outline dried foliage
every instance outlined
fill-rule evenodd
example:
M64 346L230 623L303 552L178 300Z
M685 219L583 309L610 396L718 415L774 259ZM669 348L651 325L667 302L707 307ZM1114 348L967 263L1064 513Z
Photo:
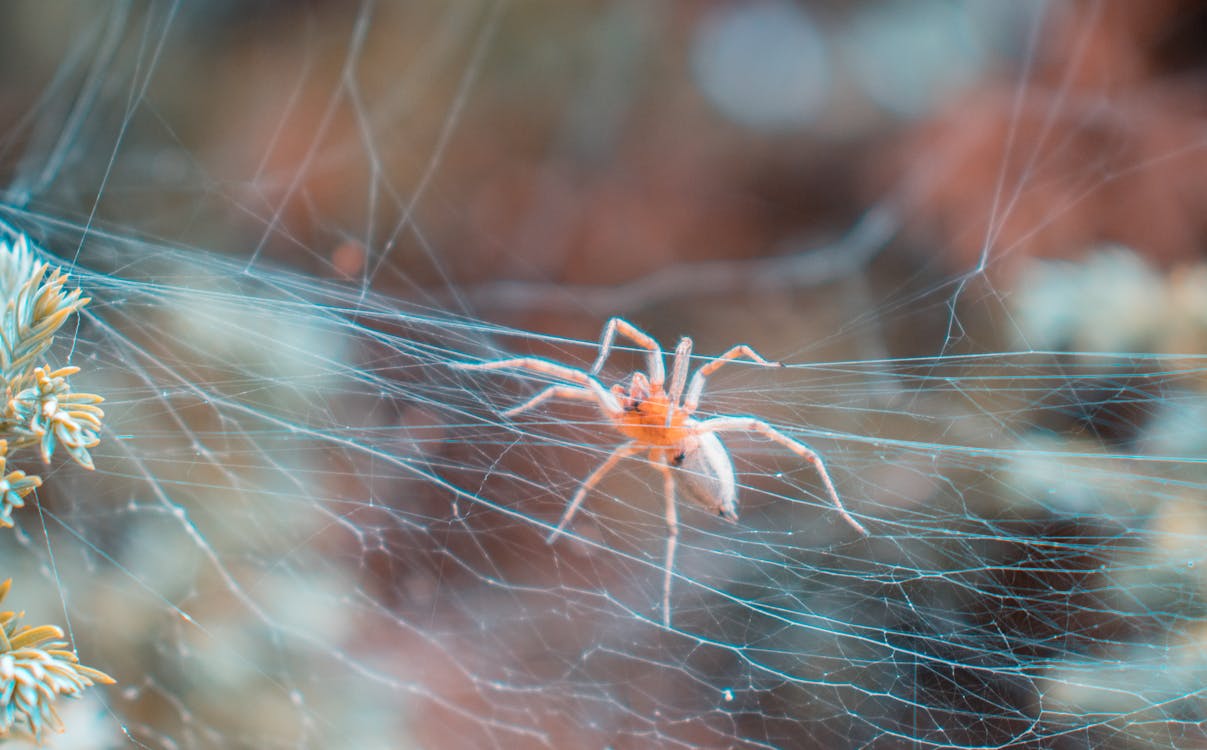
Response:
M1207 153L1202 148L1207 109L1202 67L1201 41L1188 38L1186 30L1199 28L1200 6L1178 0L1144 3L1111 1L1058 4L1033 69L988 78L896 144L892 181L905 176L914 241L943 248L952 269L966 270L987 259L989 268L1011 276L1026 257L1077 257L1106 242L1132 247L1161 267L1184 263L1199 257L1207 229Z

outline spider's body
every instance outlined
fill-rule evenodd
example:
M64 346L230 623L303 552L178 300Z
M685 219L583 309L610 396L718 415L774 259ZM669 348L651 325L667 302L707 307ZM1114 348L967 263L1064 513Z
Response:
M674 403L659 384L651 384L645 374L633 373L631 386L627 392L621 384L613 385L611 392L620 404L624 414L615 422L616 429L631 440L635 446L648 451L649 459L654 464L674 467L691 500L731 522L737 521L736 494L736 480L730 456L721 441L714 433L700 431L700 422L689 416L689 411Z
M617 399L624 413L615 423L616 429L626 436L645 445L666 447L681 442L691 434L690 419L685 411L674 406L661 386L653 387L641 373L635 373L628 393L619 383L610 390Z
M552 385L526 402L504 413L509 416L526 411L553 397L594 402L618 432L630 439L612 452L581 484L548 541L552 543L567 525L590 490L623 458L644 452L664 476L668 533L666 554L663 605L664 623L670 627L669 596L678 531L675 491L677 478L691 501L732 522L737 522L737 484L731 457L716 433L726 431L760 432L813 464L841 516L862 535L868 532L845 511L820 456L808 446L785 435L761 420L745 417L722 416L700 421L694 417L707 377L725 363L742 357L764 366L776 366L745 345L736 346L696 371L688 384L692 339L682 337L674 355L669 388L666 384L663 353L657 341L621 318L610 319L601 338L599 355L589 372L538 358L522 358L458 365L466 369L524 369L548 375L574 385ZM625 336L647 351L648 373L634 372L627 390L620 383L607 390L597 377L617 335Z

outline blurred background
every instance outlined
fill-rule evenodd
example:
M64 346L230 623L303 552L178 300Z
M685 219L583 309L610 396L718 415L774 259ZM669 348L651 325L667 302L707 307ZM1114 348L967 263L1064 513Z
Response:
M58 464L0 552L15 584L7 603L70 629L83 660L120 680L71 707L58 748L734 747L1207 747L1204 654L1207 271L1207 5L1183 0L612 2L519 1L265 2L8 2L0 9L2 229L29 235L94 298L74 337L63 336L54 357L83 367L77 387L109 398L95 476ZM673 629L661 628L662 503L658 473L634 459L590 496L568 539L543 543L571 493L617 442L589 409L557 405L511 421L499 414L537 389L531 378L455 371L452 362L525 353L586 366L604 321L622 315L671 346L687 334L705 359L742 342L789 366L773 372L735 365L712 379L705 414L754 414L817 448L870 537L858 540L830 509L813 472L765 441L733 437L744 515L736 529L684 508ZM642 360L620 351L604 377L618 382Z

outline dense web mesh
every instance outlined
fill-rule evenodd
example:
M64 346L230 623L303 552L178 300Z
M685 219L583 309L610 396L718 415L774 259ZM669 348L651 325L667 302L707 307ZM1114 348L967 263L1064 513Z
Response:
M612 3L431 1L400 3L11 3L1 8L5 87L0 234L59 267L92 299L44 355L51 367L79 366L73 387L107 399L94 472L58 459L0 537L0 577L16 581L4 604L61 626L84 662L116 678L60 710L66 730L51 746L87 748L614 748L1195 747L1207 745L1204 542L1207 537L1207 267L1202 264L1207 167L1202 10L1191 1ZM820 452L864 538L841 519L811 465L759 435L725 435L737 471L740 519L735 526L682 502L669 629L661 612L666 527L661 474L640 456L625 460L595 488L561 538L545 543L577 488L622 439L590 403L550 403L513 418L503 414L555 380L535 373L457 370L457 363L526 355L589 368L604 321L619 314L673 347L681 334L695 338L695 366L742 342L786 366L729 365L709 380L701 416L753 415ZM600 376L626 386L645 358L626 344Z

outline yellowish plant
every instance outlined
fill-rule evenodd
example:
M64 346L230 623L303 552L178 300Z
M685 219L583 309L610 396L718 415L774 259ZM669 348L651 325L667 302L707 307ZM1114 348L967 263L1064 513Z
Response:
M41 478L11 467L13 452L36 445L44 463L49 463L58 445L77 463L87 469L95 468L89 450L98 443L103 412L99 407L101 396L73 391L67 379L80 371L74 365L55 369L38 361L50 348L55 334L72 314L89 302L78 289L67 288L68 276L38 258L23 235L12 241L0 240L0 373L5 401L0 412L0 528L13 526L12 512L25 506L25 498L42 484ZM80 664L60 628L53 625L30 626L21 624L24 612L0 611L0 739L25 733L40 741L46 731L62 731L63 726L55 708L60 697L77 697L86 688L97 683L114 683L112 678L100 671ZM0 583L0 602L8 594L12 579Z

